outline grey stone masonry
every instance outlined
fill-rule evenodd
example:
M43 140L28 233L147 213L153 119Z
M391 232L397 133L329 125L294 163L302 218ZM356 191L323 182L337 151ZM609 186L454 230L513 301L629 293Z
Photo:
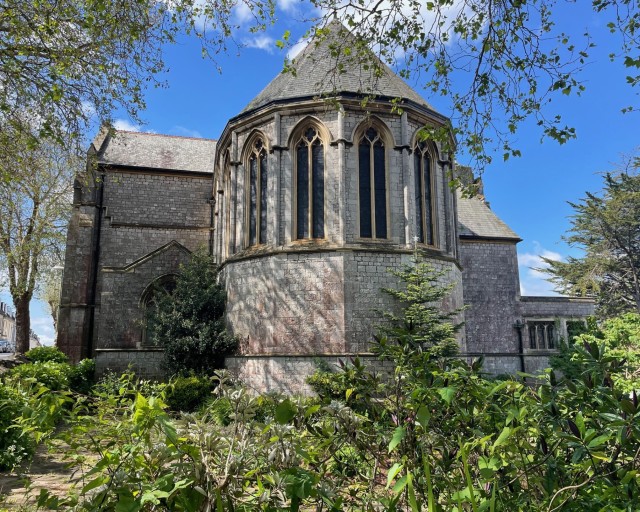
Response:
M102 349L138 349L144 342L144 310L143 297L157 279L177 273L192 251L209 246L211 237L211 172L201 172L202 163L196 163L199 157L213 161L213 152L206 157L206 150L215 151L215 143L211 141L200 142L191 139L169 138L169 146L162 150L162 137L127 133L118 138L118 132L99 140L98 159L109 156L109 163L99 163L97 169L78 179L68 237L57 343L74 361L95 355ZM151 153L159 155L155 161L150 157L148 167L138 160ZM182 163L190 152L195 159L190 166ZM90 162L97 152L93 146L90 150ZM157 165L167 165L165 169L151 169ZM171 168L188 167L183 171ZM121 146L127 142L127 151ZM112 146L119 140L117 149Z

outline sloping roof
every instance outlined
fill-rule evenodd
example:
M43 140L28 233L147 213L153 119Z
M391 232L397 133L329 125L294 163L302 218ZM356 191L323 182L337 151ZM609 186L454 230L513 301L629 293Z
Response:
M465 238L477 238L509 240L519 241L522 239L504 223L487 205L484 201L477 197L467 198L462 197L461 193L458 190L458 214L459 236Z
M132 132L116 130L99 142L101 146L97 148L99 160L101 164L159 169L176 171L213 172L215 158L216 140L163 135L139 132Z
M379 70L362 62L362 58L345 56L343 49L352 50L357 47L357 40L342 23L333 19L327 26L322 38L312 40L292 63L295 73L283 72L270 82L244 109L243 113L260 107L274 101L289 99L327 95L332 96L338 93L353 93L406 99L433 110L427 102L369 50L367 58L379 65ZM337 72L338 62L342 67L342 72ZM380 76L375 75L380 71Z

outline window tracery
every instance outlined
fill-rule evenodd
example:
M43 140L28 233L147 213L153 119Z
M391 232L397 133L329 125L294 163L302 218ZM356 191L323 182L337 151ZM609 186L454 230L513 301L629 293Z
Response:
M426 141L423 141L418 143L414 149L414 153L415 207L416 238L418 242L430 245L435 245L435 234L434 181L432 169L431 158Z
M266 243L267 235L267 185L268 181L267 160L267 154L263 140L258 137L253 143L248 164L249 171L248 196L248 246Z
M370 126L361 136L358 147L359 163L359 202L360 238L387 239L387 198L385 145L378 130Z

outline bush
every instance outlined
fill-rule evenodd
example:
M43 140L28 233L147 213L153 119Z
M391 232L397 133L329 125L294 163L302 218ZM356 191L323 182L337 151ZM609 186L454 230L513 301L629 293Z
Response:
M59 363L68 363L68 357L55 346L41 346L30 350L25 353L25 357L32 363L49 361Z
M35 448L35 444L31 436L26 433L16 424L16 420L25 404L25 398L17 391L5 384L0 383L0 470L9 470L19 463L33 454Z
M85 394L89 393L94 383L95 365L95 361L91 359L83 359L76 365L70 367L68 378L70 390Z
M165 367L170 375L195 373L210 375L217 369L223 368L225 356L234 352L237 346L237 340L226 332L223 317L225 308L226 296L223 288L218 282L217 270L212 258L201 250L192 254L190 261L179 270L172 293L158 293L154 300L154 307L148 310L148 336L150 341L164 348Z
M211 379L207 377L193 375L189 376L179 376L173 379L166 388L165 395L165 401L169 408L174 411L185 412L193 412L205 403L206 399L210 397L215 385Z
M28 363L17 366L12 369L9 375L20 380L32 379L53 391L65 390L69 390L69 377L72 367L67 363L48 361L42 362Z

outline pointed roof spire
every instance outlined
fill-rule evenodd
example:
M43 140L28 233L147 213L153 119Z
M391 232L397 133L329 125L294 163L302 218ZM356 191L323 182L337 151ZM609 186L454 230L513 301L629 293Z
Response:
M428 108L434 110L418 93L409 86L360 41L335 17L324 28L319 30L301 53L293 60L292 70L283 72L274 78L244 109L243 113L259 108L275 101L290 100L300 98L324 96L329 97L342 93L358 94L389 98L403 98Z

